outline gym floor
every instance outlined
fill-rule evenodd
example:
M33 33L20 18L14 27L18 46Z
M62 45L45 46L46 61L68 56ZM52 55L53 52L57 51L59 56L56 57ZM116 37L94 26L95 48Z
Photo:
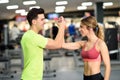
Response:
M53 57L51 61L50 62L50 69L52 70L56 70L55 74L57 75L54 77L44 77L43 80L83 80L83 63L81 59L79 62L80 65L78 66L76 66L77 63L75 61L73 56L67 56L63 55L60 57ZM21 68L20 66L21 62L18 58L18 60L14 59L16 60L12 60L11 62L13 66L11 68L12 71L17 71L17 73L12 73L14 77L12 78L6 78L4 77L0 78L0 80L20 80L21 72ZM119 80L120 68L120 61L118 60L111 60L112 69L111 74L110 80ZM104 71L104 68L102 66L101 70L103 74ZM55 73L53 73L48 74L51 75ZM18 65L13 65L16 64Z

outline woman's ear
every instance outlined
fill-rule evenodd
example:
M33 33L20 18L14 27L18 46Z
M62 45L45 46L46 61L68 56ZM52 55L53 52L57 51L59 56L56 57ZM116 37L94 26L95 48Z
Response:
M92 31L93 29L89 27L88 26L88 30Z
M93 29L94 28L90 28L91 32Z

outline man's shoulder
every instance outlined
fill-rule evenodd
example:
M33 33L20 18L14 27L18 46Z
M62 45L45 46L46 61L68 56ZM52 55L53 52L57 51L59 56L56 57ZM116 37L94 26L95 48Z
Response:
M28 36L32 34L28 31L24 33L23 34L22 39L30 37L31 36Z

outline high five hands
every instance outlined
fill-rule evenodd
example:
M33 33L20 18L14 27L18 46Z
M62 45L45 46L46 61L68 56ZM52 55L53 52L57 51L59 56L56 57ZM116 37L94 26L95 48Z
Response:
M63 27L66 28L66 22L63 16L62 16L58 18L57 23L59 27Z

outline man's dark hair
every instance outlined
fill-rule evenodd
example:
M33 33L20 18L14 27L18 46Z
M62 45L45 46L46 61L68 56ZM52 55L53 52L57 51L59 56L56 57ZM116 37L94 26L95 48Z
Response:
M33 8L28 12L27 17L27 19L30 25L32 25L32 21L33 19L37 19L39 13L40 14L44 14L44 9L40 8Z

